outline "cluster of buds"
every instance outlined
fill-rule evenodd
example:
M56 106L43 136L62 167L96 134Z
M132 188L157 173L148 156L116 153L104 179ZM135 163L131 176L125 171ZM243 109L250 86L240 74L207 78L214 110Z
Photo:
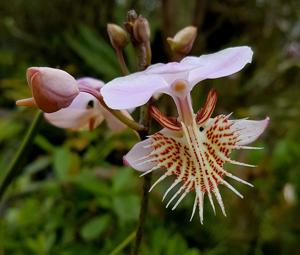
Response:
M148 23L147 19L142 16L137 14L134 10L132 10L128 12L127 16L127 20L124 24L125 28L129 34L131 38L132 43L137 53L139 66L139 69L142 70L149 66L151 62L151 58L152 52L151 54L150 35L151 35L149 23Z

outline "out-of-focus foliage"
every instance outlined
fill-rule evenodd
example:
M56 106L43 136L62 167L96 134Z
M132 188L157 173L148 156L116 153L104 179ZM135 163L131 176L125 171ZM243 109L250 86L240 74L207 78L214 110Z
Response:
M157 1L129 1L101 0L81 1L61 0L41 1L12 0L0 2L0 179L19 145L23 135L33 118L34 111L15 107L14 100L30 95L25 80L25 69L30 66L43 66L60 67L76 76L93 76L107 81L121 74L106 33L106 22L122 23L128 9L133 7L149 19L152 28L153 62L168 62L169 56L164 39L183 27L192 24L198 27L199 33L192 54L199 55L205 52L212 52L229 46L248 45L254 49L254 62L244 70L233 77L204 82L193 91L195 110L202 103L209 88L215 87L220 95L216 113L234 112L234 117L241 118L249 116L256 119L269 115L271 119L270 127L256 145L263 146L265 150L240 152L234 155L242 161L257 164L258 168L250 169L229 166L235 174L254 183L254 189L237 184L246 199L241 200L225 188L221 187L228 216L223 218L219 209L215 217L206 200L204 225L195 217L192 223L188 222L192 207L192 197L188 197L177 210L173 211L164 208L161 198L169 183L162 184L151 193L149 210L141 254L170 255L273 254L298 254L300 247L300 137L300 2L296 0L271 0L243 1L239 0L211 1L200 0L190 1L169 0ZM138 218L141 180L135 171L122 165L122 157L138 139L131 130L120 134L114 134L103 125L94 132L75 133L57 129L44 122L31 150L24 159L22 175L13 183L0 207L0 255L47 254L67 255L76 254L107 254L134 231ZM170 114L174 114L174 107L164 95L157 103ZM136 68L131 47L126 50L126 58L132 71ZM122 254L128 254L131 247L127 247Z

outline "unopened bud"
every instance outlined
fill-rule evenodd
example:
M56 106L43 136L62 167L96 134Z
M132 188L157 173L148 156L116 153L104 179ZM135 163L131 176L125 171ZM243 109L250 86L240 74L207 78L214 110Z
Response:
M144 17L140 16L134 21L133 28L133 35L136 42L141 43L148 43L150 40L150 29L148 21Z
M130 9L127 13L127 22L130 22L131 23L135 21L138 17L138 16L135 10L133 8L131 11Z
M31 89L33 98L36 105L43 111L49 113L55 112L70 105L75 97L79 94L78 86L76 80L69 74L63 70L45 67L32 67L27 69L27 81ZM19 100L19 105L22 105L22 100Z
M116 49L122 49L128 44L129 40L127 33L123 28L115 24L108 24L107 26L107 30L112 46Z
M176 33L176 34L173 38L169 37L168 36L167 41L172 51L178 54L183 55L187 55L191 50L195 39L197 35L197 28L193 26L188 26L184 28Z

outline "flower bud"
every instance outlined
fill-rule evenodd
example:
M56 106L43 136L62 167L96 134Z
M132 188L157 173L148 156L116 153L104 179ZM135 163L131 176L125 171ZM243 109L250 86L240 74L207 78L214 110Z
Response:
M186 55L191 51L194 41L197 35L197 28L193 26L188 26L184 28L176 33L176 34L173 38L169 37L168 36L167 41L172 51L178 54L186 56L184 55Z
M148 43L150 40L150 29L148 21L144 17L140 16L134 21L133 26L133 35L136 42L141 43Z
M35 104L43 111L48 113L55 112L70 105L75 97L79 94L78 86L76 80L69 74L63 70L45 67L31 67L27 69L27 81L31 89Z
M107 24L107 30L112 46L116 49L123 49L128 44L129 40L127 33L123 28L115 24Z

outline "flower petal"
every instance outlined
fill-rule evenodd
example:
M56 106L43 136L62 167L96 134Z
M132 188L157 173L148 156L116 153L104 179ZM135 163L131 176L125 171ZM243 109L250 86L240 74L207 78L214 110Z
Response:
M145 171L149 170L155 166L157 164L154 162L145 162L152 151L153 149L154 148L150 147L152 142L150 137L147 139L136 144L134 146L124 157L124 163L129 165L133 168L139 171Z
M180 63L184 64L197 65L197 68L190 71L188 80L192 86L205 79L209 79L218 78L230 75L235 73L241 70L247 63L251 63L253 53L250 47L246 46L239 47L228 48L212 54L203 55L199 57L187 57L183 59Z
M46 119L53 125L62 128L68 128L76 130L76 129L89 128L90 121L93 120L93 128L99 125L104 119L99 102L91 95L87 93L81 92L73 101L71 105L66 108L53 113L45 113L44 115Z
M44 115L47 121L51 124L57 127L62 128L78 130L77 129L87 128L89 123L90 117L89 119L90 113L84 110L76 109L63 109L53 113L44 113ZM102 123L103 117L97 119L97 124L95 123L92 125L95 127L100 124L101 121Z
M230 129L233 131L237 131L239 133L237 145L245 145L250 143L256 140L264 131L268 125L269 121L269 117L267 117L263 120L258 121L252 120L233 120L231 121L233 124Z
M168 88L168 84L158 75L148 75L142 72L138 72L124 77L117 78L113 80L108 83L101 89L101 93L103 97L105 102L110 108L115 109L127 109L143 105L148 101L155 92Z
M187 62L180 62L182 63L175 62L171 62L166 64L160 63L149 66L145 71L145 73L150 74L172 74L180 72L185 72L190 70L198 66L198 63L196 62L191 62L185 61Z
M89 77L85 77L77 79L77 81L80 89L80 86L85 86L90 87L98 91L99 92L101 88L105 85L103 81L102 81L94 78Z

